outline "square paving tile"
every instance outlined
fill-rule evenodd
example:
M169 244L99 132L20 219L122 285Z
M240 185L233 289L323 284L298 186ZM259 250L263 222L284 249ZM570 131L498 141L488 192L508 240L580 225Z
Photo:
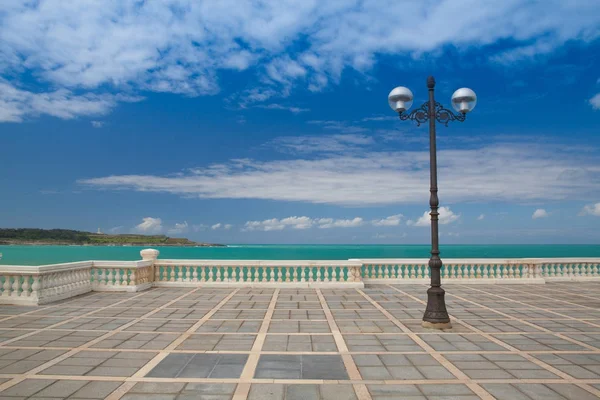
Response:
M312 379L335 380L345 380L349 379L343 362L341 356L337 355L260 355L254 378L275 379Z
M38 374L47 375L88 376L102 376L129 377L134 374L156 356L157 352L97 351L83 351L73 355L58 363L43 370Z
M180 344L176 349L181 350L222 351L250 351L254 343L256 337L255 335L237 334L226 335L214 334L192 334Z
M487 383L481 385L498 400L591 400L599 398L584 389L572 384L535 384L527 383L501 384Z
M147 377L166 378L239 378L248 358L247 354L204 354L182 353L170 354L146 375Z
M271 321L268 331L270 333L331 333L329 325L327 321L306 321L300 320L296 321L293 320L289 321Z
M520 355L516 354L445 354L444 357L468 376L473 379L560 379L556 375L532 362Z
M508 351L507 349L493 342L481 335L477 334L459 334L445 333L443 334L418 334L422 339L434 349L438 351Z
M9 400L34 399L42 400L43 399L51 400L66 399L92 399L97 400L104 399L118 388L123 382L106 381L66 380L27 379L1 392L0 393L0 398Z
M248 400L358 400L352 385L347 384L339 384L333 385L329 384L323 385L301 384L252 384L249 394Z
M544 362L577 379L600 379L600 353L568 354L563 353L561 354L534 354L534 356Z
M376 380L408 380L431 379L455 379L457 378L431 356L426 354L420 355L411 354L407 355L394 354L372 355L353 355L353 358L363 379Z
M573 351L582 351L589 350L584 347L549 333L533 333L531 334L519 334L515 335L493 334L494 337L522 351L550 351L554 350Z
M165 348L179 336L179 334L147 333L123 332L119 332L91 346L94 348L119 349L136 349L157 350L161 350Z
M405 334L384 335L370 334L355 335L351 334L344 334L343 336L350 351L355 352L383 352L387 351L402 352L423 352L426 351L411 338Z
M262 348L263 351L284 352L337 352L338 350L332 335L282 335L268 334Z

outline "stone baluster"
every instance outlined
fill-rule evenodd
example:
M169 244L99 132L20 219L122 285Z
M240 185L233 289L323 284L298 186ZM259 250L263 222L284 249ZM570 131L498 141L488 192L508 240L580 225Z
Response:
M309 271L308 276L308 280L309 282L313 282L313 268L314 267L310 266L308 268Z
M39 299L41 286L40 281L41 280L39 275L34 275L33 277L33 281L31 287L31 296L35 299Z
M567 266L567 276L570 278L572 278L573 274L573 268L571 263L568 263ZM563 263L563 267L564 269L564 265Z
M598 276L598 265L597 263L593 263L591 267L591 275L594 277Z
M291 270L295 269L294 268L293 266L287 266L286 269L286 273L285 280L286 282L290 282L291 280Z
M138 285L137 284L136 269L134 266L131 270L131 273L129 277L129 285L134 286Z
M213 266L209 266L207 267L208 271L207 281L209 282L213 282Z
M12 278L14 279L13 281L11 297L18 297L20 296L21 282L21 276L17 275L16 275Z
M193 266L191 267L192 271L192 281L194 282L198 282L198 268L197 266Z
M108 285L113 285L113 270L109 268L108 270L107 268L107 272L106 283Z

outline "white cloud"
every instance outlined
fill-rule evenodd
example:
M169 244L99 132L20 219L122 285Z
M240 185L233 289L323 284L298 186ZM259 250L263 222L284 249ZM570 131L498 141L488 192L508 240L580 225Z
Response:
M600 202L593 204L591 204L584 206L579 215L588 215L599 216L600 218Z
M192 230L195 232L203 231L207 229L208 227L207 225L203 224L195 224L193 225L192 226Z
M338 228L348 228L362 226L364 223L364 219L357 217L353 219L340 219L326 218L322 218L315 220L315 222L319 228L323 229Z
M401 214L396 214L383 219L370 221L375 226L396 226L400 225L403 215Z
M317 227L322 229L339 228L348 228L362 226L364 222L363 218L358 217L351 219L317 218L312 218L305 216L300 217L296 216L293 216L281 219L274 218L261 221L247 221L242 229L244 231L253 231L257 230L264 231L279 231L287 228L301 230Z
M229 224L215 223L217 224L212 225L211 228L213 230L219 230L217 229L227 230L231 229L233 225Z
M598 93L589 100L589 102L594 109L599 110L600 110L600 93Z
M305 108L296 107L290 106L284 106L280 104L270 104L266 105L259 105L255 107L267 109L283 110L291 112L295 114L311 111L309 109Z
M364 151L364 147L376 143L373 137L365 134L337 134L333 135L298 136L288 137L279 137L266 144L266 146L271 146L282 152L291 153L307 154L312 153L346 153Z
M278 219L275 218L262 221L247 221L243 229L243 230L250 231L254 230L271 231L282 230L286 228L299 229L307 229L313 227L313 221L311 218L304 216L300 217L296 216L286 217L288 218Z
M314 158L291 158L268 161L245 159L232 160L228 163L199 168L168 176L140 175L122 175L79 180L82 184L101 189L126 189L148 192L165 192L189 197L243 199L261 199L345 205L350 206L410 203L421 204L429 189L429 151L407 151L383 152L366 149L362 152L346 154L324 153ZM447 203L482 201L514 201L529 202L539 200L549 201L600 195L600 165L594 149L582 153L581 148L537 143L533 154L528 143L497 143L465 149L446 149L438 151L440 197Z
M117 234L121 232L123 230L124 226L117 226L109 229L109 233L113 234Z
M71 119L83 116L98 116L106 114L114 108L119 100L127 98L107 94L99 95L88 93L77 95L65 88L50 92L34 92L16 87L0 77L0 122L21 122L27 117L43 115L48 115L64 119Z
M100 128L104 126L105 124L105 122L103 121L91 121L91 125L95 128Z
M188 232L188 225L187 221L182 222L184 223L176 223L174 227L168 230L167 233L173 235L178 234L182 234Z
M438 210L439 215L438 218L438 223L443 225L451 223L456 221L460 218L460 214L456 214L447 207L441 206ZM430 226L430 211L426 211L416 222L411 220L407 221L407 225L412 225L421 227Z
M63 104L63 112L82 116L80 100L84 102L89 95L75 96L75 90L93 90L110 87L118 90L167 92L193 96L214 94L220 90L219 77L222 70L241 71L251 68L263 86L256 90L264 95L269 92L285 96L297 85L316 92L338 81L346 67L368 74L380 55L399 55L411 58L427 53L432 57L442 57L444 48L451 47L460 52L485 47L493 61L512 62L548 54L569 41L590 42L598 37L599 19L595 2L550 0L543 2L482 2L475 0L440 0L436 2L394 2L382 7L379 1L346 2L342 1L322 2L300 0L247 2L233 0L207 1L188 0L139 2L134 0L112 1L81 0L76 2L52 1L23 2L15 1L4 4L0 19L0 72L20 78L33 77L40 83L61 90L67 89L72 101ZM3 105L4 121L17 121L40 113L19 113L13 104ZM24 100L16 104L17 109L27 107L29 102ZM502 39L504 46L490 46ZM393 34L381 27L394 27Z
M480 214L477 218L477 220L482 220L486 217L485 216L484 214Z
M549 215L545 209L536 209L532 215L532 219L546 218Z
M157 234L161 232L163 228L162 225L162 220L159 218L145 217L140 224L136 226L133 230L136 232L144 234Z

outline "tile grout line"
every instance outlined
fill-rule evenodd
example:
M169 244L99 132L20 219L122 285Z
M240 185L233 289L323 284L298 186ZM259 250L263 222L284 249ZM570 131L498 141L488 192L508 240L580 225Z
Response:
M0 392L21 382L29 377L38 373L52 366L81 351L86 349L95 344L122 331L142 319L142 316L116 329L87 342L75 348L73 348L60 356L26 372L19 377L0 385ZM167 303L170 304L198 290L197 288ZM115 305L144 295L150 293L150 291L118 302ZM149 312L145 315L150 315L160 310L166 306L164 305ZM111 308L114 304L100 308L101 309ZM42 331L48 329L47 327L39 331ZM70 320L62 322L65 323Z
M496 338L490 334L468 324L458 318L452 317L457 321L468 327L470 329L472 329L487 339L511 351L520 355L524 358L550 372L560 377L571 384L575 378L540 360L532 356L528 353L517 348ZM415 297L392 286L388 285L391 288L416 300L425 304L427 303ZM474 302L473 302L475 304L479 304Z
M323 294L320 289L314 289L318 297L327 320L335 342L349 376L350 380L362 380L362 377L351 355L335 319ZM373 400L368 389L364 383L357 383L352 385L358 399L359 400Z
M136 382L129 379L144 376L166 357L169 353L185 340L189 335L197 329L221 307L241 289L238 288L229 293L227 296L207 313L197 322L185 332L172 342L164 349L160 351L154 358L150 360L131 377L125 380L123 384L108 396L105 400L118 400L128 392L134 386ZM139 319L141 320L145 319L148 315L152 315L161 310L168 308L168 306L175 303L193 293L200 291L203 288L199 287L167 303L150 314L146 314Z
M406 333L414 341L425 350L426 353L430 355L455 376L460 381L464 383L476 394L483 400L494 400L494 397L478 384L473 382L471 378L469 377L422 339L417 334L413 332L378 303L360 289L355 290L387 317L393 323Z
M113 307L114 306L131 300L148 294L151 291L148 291L125 299L110 305L104 307L96 308L92 311L88 313L82 315L71 317L64 321L59 322L51 325L44 328L38 329L28 333L12 339L0 343L0 348L6 345L11 343L44 331L53 329L53 328L76 320L80 318L83 318L96 312L102 310Z
M588 344L569 337L563 335L559 332L554 332L542 326L511 316L511 318L521 322L530 326L536 327L546 332L554 335L560 338L570 342L594 351L600 350L600 348L589 345ZM554 313L553 311L541 307L533 306L523 302L517 300L513 300L509 298L500 295L492 294L490 295L533 308L547 312ZM466 301L476 304L481 307L504 315L508 315L480 304L460 297L452 294L451 295L460 299ZM579 321L581 320L568 316L564 316L571 320ZM491 294L478 289L475 289L476 291L481 292L487 294ZM589 325L595 326L591 324Z
M240 376L240 381L236 387L232 400L246 400L249 394L251 387L250 380L252 380L255 374L258 365L260 354L266 340L266 336L271 323L271 319L274 313L279 295L281 289L277 288L273 293L266 313L258 333L256 337L247 360Z

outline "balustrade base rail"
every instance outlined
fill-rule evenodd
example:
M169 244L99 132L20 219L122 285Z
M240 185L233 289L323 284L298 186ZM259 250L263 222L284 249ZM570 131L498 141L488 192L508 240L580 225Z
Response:
M0 304L31 305L45 304L95 291L120 291L135 292L155 287L267 287L290 288L362 288L366 284L429 284L428 259L353 259L341 261L313 261L295 260L277 261L231 260L158 260L158 250L146 249L141 252L142 261L89 261L41 266L0 266ZM441 270L443 285L462 284L540 284L557 281L600 281L600 258L553 258L549 259L446 259Z

